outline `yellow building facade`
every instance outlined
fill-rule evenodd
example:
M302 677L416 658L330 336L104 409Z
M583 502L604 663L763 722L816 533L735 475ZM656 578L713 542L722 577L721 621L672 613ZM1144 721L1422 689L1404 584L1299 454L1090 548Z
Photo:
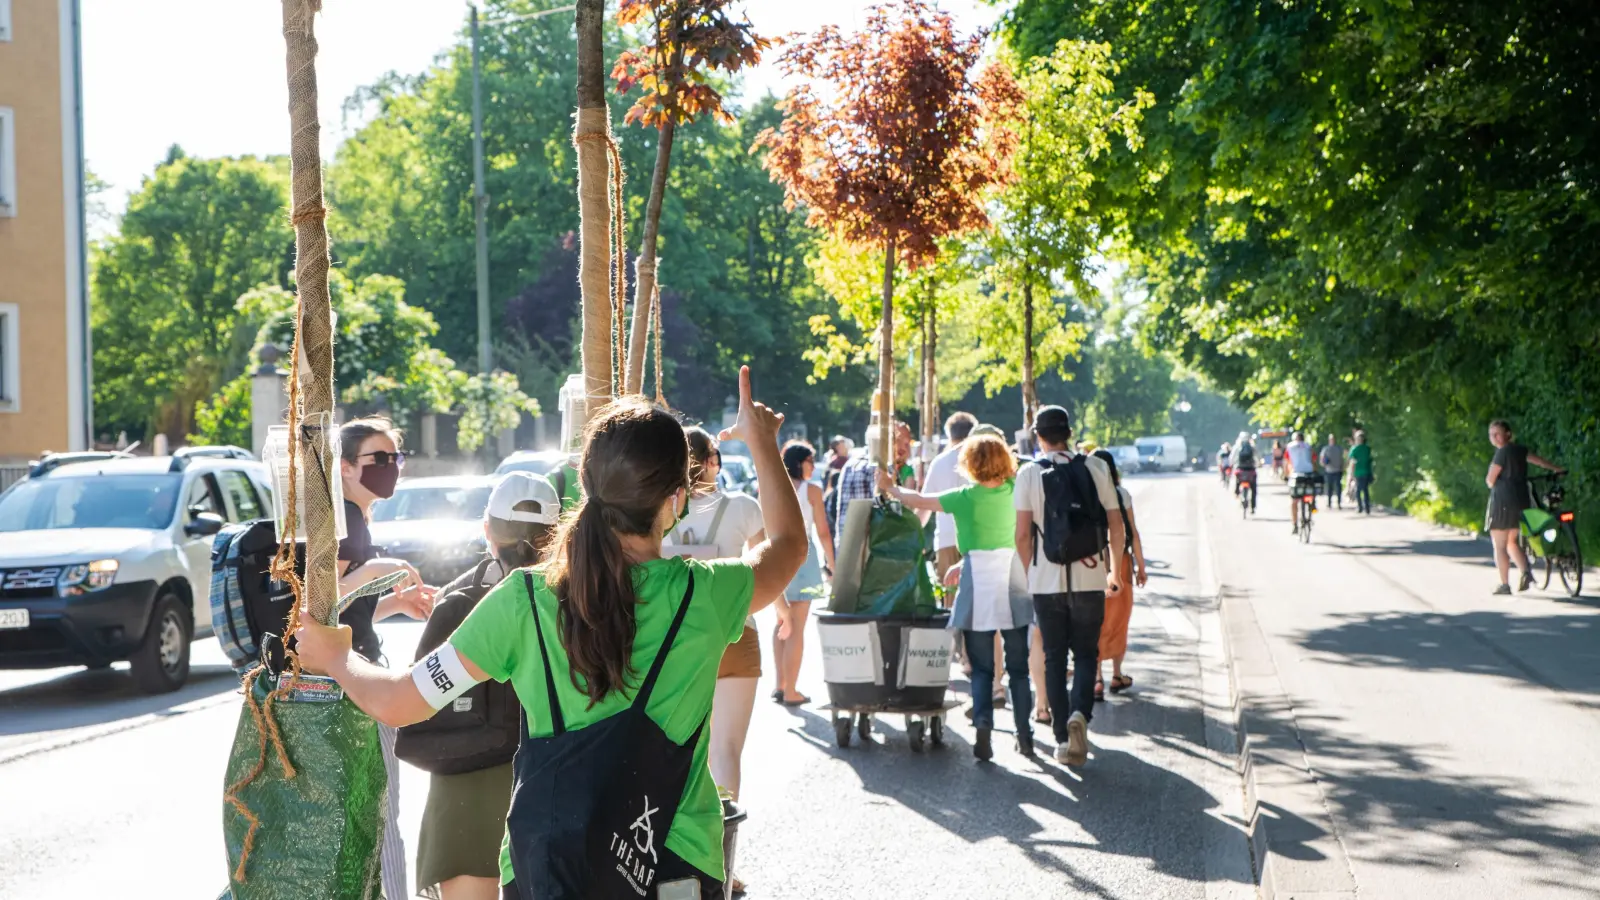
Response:
M78 0L0 0L0 465L36 458L41 452L86 449L92 439L79 47Z

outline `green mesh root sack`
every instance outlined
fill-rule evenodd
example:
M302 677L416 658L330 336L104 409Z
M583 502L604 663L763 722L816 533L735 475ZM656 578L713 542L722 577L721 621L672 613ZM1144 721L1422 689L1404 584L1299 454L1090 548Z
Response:
M242 900L377 900L382 896L379 863L385 811L387 780L376 722L351 703L333 680L306 675L293 680L283 695L268 699L276 680L264 672L248 681L251 700L243 705L227 769L223 815L230 890L222 896Z
M913 615L930 613L938 608L926 562L927 539L920 520L914 513L897 504L879 504L873 508L868 534L868 552L862 575L856 613L870 615Z

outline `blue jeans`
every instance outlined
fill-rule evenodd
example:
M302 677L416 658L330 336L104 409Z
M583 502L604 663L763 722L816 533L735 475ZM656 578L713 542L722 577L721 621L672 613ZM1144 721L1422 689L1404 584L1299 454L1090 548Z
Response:
M1010 675L1010 698L1017 735L1031 735L1032 694L1028 664L1029 654L1028 626L1024 626L999 631L1003 644L1005 671ZM994 726L993 685L995 674L994 631L963 630L966 652L972 666L971 687L974 727L988 729Z
M1374 478L1370 475L1356 477L1356 497L1359 512L1371 513L1370 487Z
M1068 739L1067 723L1072 713L1081 712L1087 720L1093 717L1094 687L1099 667L1099 640L1105 613L1105 591L1078 591L1073 593L1033 594L1037 621L1041 630L1045 661L1045 691L1051 710L1053 732L1056 740L1061 743ZM1070 663L1074 667L1072 684L1068 685L1067 672Z
M1324 476L1325 480L1327 504L1330 509L1336 503L1342 509L1342 495L1343 475L1338 473L1331 473Z

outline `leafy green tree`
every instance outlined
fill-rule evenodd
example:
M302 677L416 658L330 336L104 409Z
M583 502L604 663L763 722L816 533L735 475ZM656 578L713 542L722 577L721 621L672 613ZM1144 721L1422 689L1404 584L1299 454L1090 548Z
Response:
M252 377L247 373L239 376L226 384L211 398L198 404L195 410L193 431L188 437L188 443L250 447L252 440Z
M192 431L195 407L243 371L244 362L233 340L237 318L234 301L260 283L285 284L293 244L287 216L287 172L284 160L249 158L194 159L174 146L166 159L130 198L118 232L92 247L92 310L96 418L99 431L139 436L163 432L176 444Z

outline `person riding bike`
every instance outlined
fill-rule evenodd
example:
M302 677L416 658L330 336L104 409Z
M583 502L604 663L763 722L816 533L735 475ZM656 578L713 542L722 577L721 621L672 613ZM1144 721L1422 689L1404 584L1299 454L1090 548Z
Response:
M1218 463L1218 468L1222 482L1225 486L1229 483L1232 471L1231 459L1232 455L1232 449L1229 443L1224 441L1221 445L1217 455Z
M1257 473L1257 454L1252 438L1247 432L1240 432L1234 443L1234 451L1231 459L1234 475L1234 492L1236 497L1245 485L1250 486L1250 512L1254 515L1256 496L1258 490Z
M1289 468L1291 481L1290 506L1292 533L1298 534L1300 530L1300 506L1302 502L1310 502L1314 504L1315 487L1302 484L1315 480L1316 473L1313 449L1305 440L1302 432L1296 431L1284 451L1286 464Z

